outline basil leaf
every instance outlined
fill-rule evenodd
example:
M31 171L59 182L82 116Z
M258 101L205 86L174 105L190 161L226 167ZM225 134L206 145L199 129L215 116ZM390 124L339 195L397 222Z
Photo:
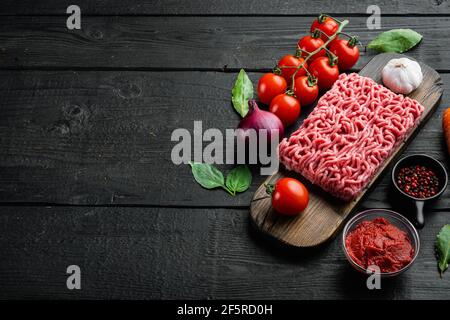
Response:
M436 243L436 247L438 255L438 265L441 275L448 267L449 262L450 264L450 225L448 224L443 227L442 228L437 236Z
M241 117L245 117L249 109L248 105L248 101L253 98L253 86L251 81L244 70L245 69L241 69L235 82L234 86L232 90L232 102L235 109L241 116Z
M238 192L243 192L247 190L251 184L252 180L252 175L250 169L245 165L240 165L229 172L226 178L226 186L234 195Z
M201 186L207 189L211 189L219 187L224 187L224 178L221 172L217 168L212 165L203 163L198 163L190 161L189 163L191 167L194 178Z
M411 29L394 29L382 33L378 35L375 39L370 42L367 47L371 49L375 50L379 52L393 52L402 53L407 51L419 43L423 36Z

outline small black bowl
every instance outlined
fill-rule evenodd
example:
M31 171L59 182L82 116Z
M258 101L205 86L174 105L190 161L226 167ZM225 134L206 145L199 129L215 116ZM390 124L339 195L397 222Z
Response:
M416 213L414 224L419 229L423 228L425 222L424 221L423 209L425 204L425 202L429 202L438 198L445 190L447 186L448 180L448 176L446 171L443 165L438 161L432 157L427 155L421 154L415 154L403 158L396 163L393 169L391 178L396 190L406 199L415 203ZM417 198L409 195L400 189L401 188L397 185L396 178L400 169L408 166L412 166L415 165L421 165L429 168L435 172L438 178L439 182L439 191L434 195L430 197L426 198Z

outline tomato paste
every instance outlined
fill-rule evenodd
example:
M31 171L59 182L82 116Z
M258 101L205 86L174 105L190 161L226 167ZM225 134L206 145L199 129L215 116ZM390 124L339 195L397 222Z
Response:
M414 249L408 236L405 232L399 229L384 218L377 218L371 221L363 221L352 231L347 236L345 242L347 251L354 262L365 269L372 265L377 265L382 273L398 271L410 263L414 256Z

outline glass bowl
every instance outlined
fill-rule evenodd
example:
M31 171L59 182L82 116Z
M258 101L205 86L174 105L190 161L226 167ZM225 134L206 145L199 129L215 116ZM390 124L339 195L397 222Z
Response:
M347 248L345 244L345 240L348 234L352 231L363 221L370 221L376 218L384 218L399 229L405 232L408 236L414 249L414 256L410 262L400 270L393 272L382 272L379 274L383 277L391 277L399 275L409 269L416 259L420 249L420 240L417 231L410 221L400 214L391 210L381 209L371 209L364 211L357 214L347 222L344 228L342 236L342 244L345 255L350 264L357 270L367 275L367 270L355 262L348 253Z

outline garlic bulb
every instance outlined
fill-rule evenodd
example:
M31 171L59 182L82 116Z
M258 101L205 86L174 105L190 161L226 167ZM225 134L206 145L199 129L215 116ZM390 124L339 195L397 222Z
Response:
M382 78L384 85L393 91L397 93L404 94L408 94L417 88L422 82L423 76L420 66L416 61L411 60L407 58L391 59L382 70Z

